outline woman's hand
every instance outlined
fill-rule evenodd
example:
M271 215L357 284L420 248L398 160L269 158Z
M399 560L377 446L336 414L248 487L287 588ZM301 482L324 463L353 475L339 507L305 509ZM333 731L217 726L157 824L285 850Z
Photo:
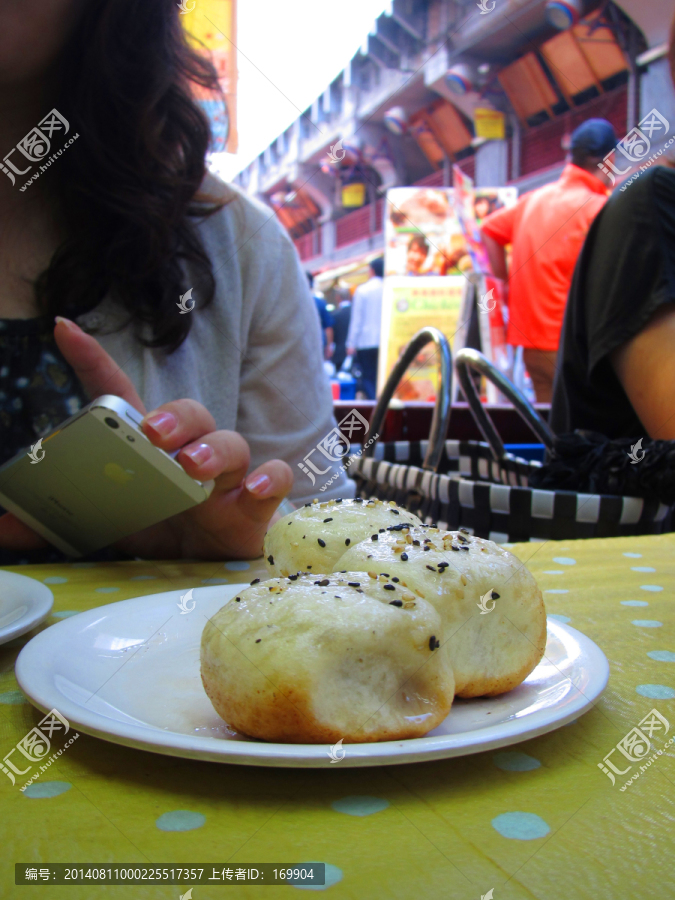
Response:
M279 459L266 462L246 477L250 459L248 443L237 432L217 430L212 416L202 404L188 399L171 401L146 414L144 406L130 380L94 338L82 331L74 322L58 318L54 334L59 348L92 399L105 394L118 395L144 414L142 429L153 444L168 452L182 448L176 459L190 476L200 481L215 479L215 486L209 498L197 506L118 542L116 546L132 555L150 558L203 558L208 559L253 558L261 554L264 534L279 504L292 488L293 475L289 466ZM20 550L45 545L44 541L10 513L0 518L0 544Z

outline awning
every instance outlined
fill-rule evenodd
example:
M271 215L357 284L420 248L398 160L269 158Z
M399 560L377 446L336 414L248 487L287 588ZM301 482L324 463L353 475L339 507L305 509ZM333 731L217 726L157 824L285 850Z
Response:
M317 290L325 291L339 281L345 286L360 283L367 280L369 263L373 260L383 255L383 250L381 249L342 263L338 266L327 268L314 274L314 285Z

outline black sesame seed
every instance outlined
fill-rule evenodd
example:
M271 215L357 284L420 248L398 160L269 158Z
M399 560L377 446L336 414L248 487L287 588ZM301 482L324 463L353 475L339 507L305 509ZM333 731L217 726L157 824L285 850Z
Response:
M431 550L431 547L427 545L426 544L423 548L424 551L427 551Z
M260 580L261 579L257 578L250 583L251 585L252 586L260 582Z
M403 601L399 599L394 599L396 600L390 601L389 605L393 605L399 608L403 606Z
M490 598L495 600L500 598L500 596L497 592L493 590Z
M362 503L363 501L363 499L361 498L355 498L355 502L358 503Z
M399 515L399 510L391 508L390 511L391 512L394 514Z
M386 529L382 528L380 530L379 528L379 533L384 533Z
M274 559L272 555L271 554L267 557L267 561L268 561L270 565L274 565Z
M401 560L406 561L408 560L408 554L404 552L402 553L401 554Z
M313 566L308 564L306 567L307 569L311 569L312 567Z
M371 554L367 556L368 559L372 558L372 554Z
M459 547L453 544L451 547L452 551L459 552Z
M339 498L334 501L336 503L342 503L343 501L343 499L341 498Z
M462 534L458 534L457 537L457 539L463 543L468 543L467 538L465 538Z
M449 563L445 561L441 561L443 562L438 563L438 568L441 569L447 568L449 565Z
M333 521L332 517L329 517L325 519L324 518L323 523L327 523L328 522Z
M383 589L392 591L395 590L395 586L392 584L386 584Z
M470 532L465 528L460 528L457 530L466 534L470 534Z
M432 635L429 640L429 649L433 651L434 650L438 649L440 646L440 641L436 639L437 638L433 635Z
M257 643L261 642L261 639L256 639L255 643Z
M269 591L273 591L274 589L273 587L269 587L268 589Z
M402 531L410 527L404 523L400 523L392 526L388 526L386 530L391 532L395 532Z
M469 552L470 548L471 547L463 545L458 549Z
M397 577L395 576L390 579L394 582L398 583L401 580Z
M378 534L374 534L372 535L371 536L371 541L378 541Z
M348 586L355 587L360 587L360 582L350 582L349 581Z
M304 504L304 508L311 507L312 504L311 503L308 503Z
M342 599L341 596L337 595L333 595L335 596L335 599Z
M318 585L324 587L322 586L327 586L331 583L330 582L328 578L325 578L318 582L317 583Z
M379 574L385 577L389 578L389 573L385 573L383 572Z
M324 548L326 546L325 541L324 541L320 538L317 539L317 540L320 547Z
M293 575L289 575L289 580L293 581L297 580L298 576L297 574Z
M426 565L426 568L431 571L433 572L437 572L437 570L435 567L428 565Z
M345 540L345 545L348 546L350 545L352 539L348 538L346 539Z
M414 539L412 543L413 543L414 546L420 546L420 541L416 539Z
M241 598L240 597L236 597L235 600L235 602L240 602L241 600Z

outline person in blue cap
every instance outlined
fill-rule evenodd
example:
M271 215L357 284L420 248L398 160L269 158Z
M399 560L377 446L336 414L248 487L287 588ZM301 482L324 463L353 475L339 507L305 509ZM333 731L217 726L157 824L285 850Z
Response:
M571 161L564 169L559 180L520 197L515 207L499 209L483 220L481 229L494 275L509 282L509 320L507 338L510 345L524 347L524 361L532 380L538 402L551 402L556 357L567 299L577 259L591 224L606 202L610 180L599 164L615 148L617 136L611 123L603 119L589 119L576 129L571 137ZM507 270L506 247L509 243L512 247L511 267Z

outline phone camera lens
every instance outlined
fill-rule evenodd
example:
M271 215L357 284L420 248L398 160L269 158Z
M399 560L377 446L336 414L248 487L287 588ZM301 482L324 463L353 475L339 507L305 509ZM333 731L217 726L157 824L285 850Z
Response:
M118 429L120 427L119 424L116 419L115 419L111 417L107 417L103 420L108 426L114 429Z

